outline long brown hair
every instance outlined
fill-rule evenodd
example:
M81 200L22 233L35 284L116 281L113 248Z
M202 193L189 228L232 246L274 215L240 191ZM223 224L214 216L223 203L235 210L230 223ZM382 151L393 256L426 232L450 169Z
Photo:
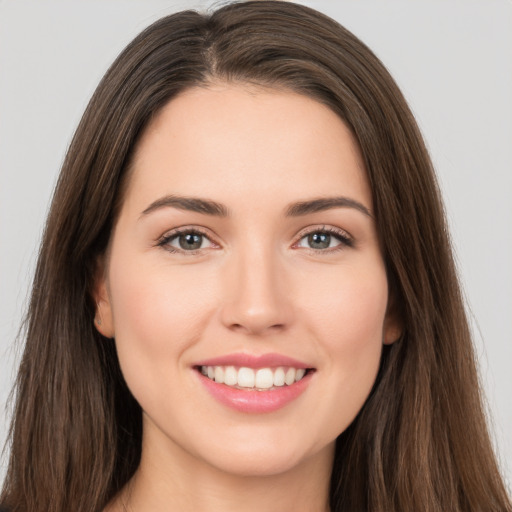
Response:
M39 256L28 315L25 350L17 378L15 410L10 433L10 462L0 501L14 512L80 512L101 510L134 474L140 460L142 427L140 408L130 393L121 374L113 341L102 337L93 326L95 308L90 293L97 261L106 249L122 198L134 148L147 123L163 106L184 89L221 80L285 88L313 98L330 107L351 128L360 146L372 190L377 226L393 298L404 327L401 339L384 349L380 371L370 396L352 425L338 437L332 477L330 502L332 511L508 511L512 509L496 465L483 414L471 340L450 247L442 204L432 166L416 123L400 91L380 61L361 41L333 20L309 8L288 2L251 1L228 5L209 15L188 11L165 17L142 32L120 55L100 83L87 108L67 154L55 192Z

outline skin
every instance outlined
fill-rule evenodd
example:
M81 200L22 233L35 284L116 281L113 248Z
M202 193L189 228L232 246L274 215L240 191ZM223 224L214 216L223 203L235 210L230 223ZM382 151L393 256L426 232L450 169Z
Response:
M383 343L391 343L399 336L399 326L388 306L388 285L372 212L372 197L359 150L348 128L330 109L309 98L291 92L220 83L188 90L170 102L149 125L137 148L127 192L110 243L108 255L95 287L100 332L115 340L124 377L143 410L143 448L140 469L108 510L159 511L328 511L328 488L335 438L347 428L362 407L375 381ZM261 414L238 412L216 401L200 384L194 362L231 353L264 354L270 351L307 362L315 371L305 392L279 411ZM144 213L152 203L169 194L212 200L225 206L230 215L223 217L166 206ZM370 214L348 205L297 216L285 215L292 203L342 195L364 206ZM162 245L162 237L181 227L198 229L206 235L198 252L185 252L175 238ZM326 230L336 230L327 249L312 248L307 234ZM340 234L352 241L348 245L336 238Z

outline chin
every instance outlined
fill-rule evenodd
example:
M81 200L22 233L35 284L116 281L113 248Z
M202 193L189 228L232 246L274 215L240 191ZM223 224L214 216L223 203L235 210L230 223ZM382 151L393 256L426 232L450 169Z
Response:
M326 457L330 460L334 452L334 442L319 447L308 446L298 439L291 443L279 442L275 439L266 439L262 436L257 436L256 439L241 444L233 443L224 444L220 442L209 450L207 457L202 457L208 464L227 474L245 477L268 477L283 474L300 469L301 465L312 458L317 457L322 458Z
M210 464L219 470L230 475L242 477L270 477L287 473L300 466L302 459L294 454L284 453L277 454L274 452L265 454L261 453L256 456L245 454L238 454L235 456L212 460L211 459Z

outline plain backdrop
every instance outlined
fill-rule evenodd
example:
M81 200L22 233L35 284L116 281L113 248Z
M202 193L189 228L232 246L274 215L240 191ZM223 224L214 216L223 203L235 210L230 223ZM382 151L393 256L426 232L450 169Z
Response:
M385 63L403 90L422 129L435 164L443 190L459 269L471 317L483 385L488 401L490 422L502 468L510 489L512 478L512 61L512 3L507 0L384 0L322 0L303 2L334 17L366 42ZM21 350L15 347L15 339L24 311L45 216L56 177L73 132L96 84L121 49L139 32L157 18L177 10L209 7L213 2L145 0L0 0L0 443L5 441L9 411L3 412ZM0 468L0 481L5 471L5 455Z

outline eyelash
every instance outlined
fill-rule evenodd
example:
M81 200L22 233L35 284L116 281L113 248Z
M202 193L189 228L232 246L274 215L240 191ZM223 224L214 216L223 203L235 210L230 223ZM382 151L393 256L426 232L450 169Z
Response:
M198 254L202 249L201 248L192 250L181 250L176 248L169 245L172 240L176 239L181 236L191 234L199 235L209 240L213 245L218 245L212 241L210 236L204 231L199 228L178 228L169 233L165 234L158 240L157 245L163 248L171 253L175 253L187 255L193 255Z
M320 228L319 227L309 228L299 233L298 239L293 245L295 248L304 238L313 234L325 234L333 237L341 243L333 247L323 249L303 248L315 254L328 254L342 250L346 248L350 248L354 247L354 239L345 231L337 228L324 226ZM181 236L190 234L199 235L206 238L214 246L218 246L207 233L199 228L190 228L178 228L164 235L158 240L156 245L161 247L171 253L176 253L190 256L198 254L204 249L185 250L176 248L169 245L171 241Z
M315 234L325 234L333 237L340 242L338 246L323 249L305 248L304 249L308 250L315 254L331 254L331 253L354 247L354 239L345 231L339 228L322 226L321 228L319 227L307 228L299 233L297 242L293 243L294 247L306 237Z

